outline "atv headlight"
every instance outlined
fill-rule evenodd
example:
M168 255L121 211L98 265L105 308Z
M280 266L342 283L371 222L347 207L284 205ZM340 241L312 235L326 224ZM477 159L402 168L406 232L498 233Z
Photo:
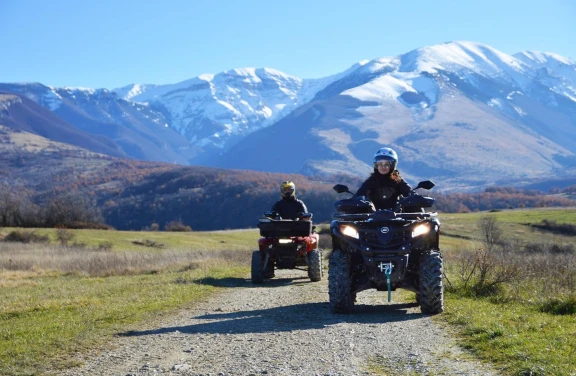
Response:
M412 232L412 237L414 238L421 235L428 233L430 230L430 228L428 224L421 224L417 226L416 226Z
M283 244L292 243L292 239L278 239L278 242Z
M359 238L359 234L357 230L353 227L348 225L340 225L340 232L345 235L351 237L358 239Z

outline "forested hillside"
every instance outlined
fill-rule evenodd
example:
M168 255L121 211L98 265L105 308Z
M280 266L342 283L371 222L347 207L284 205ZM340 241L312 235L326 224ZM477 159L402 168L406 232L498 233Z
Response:
M182 167L169 171L151 175L143 182L131 185L114 198L102 203L104 216L109 224L119 229L140 229L156 223L161 228L171 221L179 221L195 230L207 230L255 227L259 216L265 211L270 209L273 203L280 198L278 187L282 180L293 180L297 186L296 195L303 200L314 215L314 222L329 222L334 211L334 201L340 198L331 188L337 183L349 184L351 189L355 190L361 182L356 178L344 176L334 176L328 181L315 180L299 175L287 175L234 170ZM564 190L562 194L551 195L536 191L528 191L507 187L491 187L480 193L458 193L446 194L430 192L421 192L436 198L435 210L446 212L462 212L531 207L576 206L576 201L572 199L569 193L574 191L573 187ZM349 197L345 193L341 197Z
M119 229L138 229L156 223L161 226L171 221L180 221L193 229L206 230L255 227L260 214L271 208L274 202L280 199L279 187L282 180L292 180L296 185L296 195L305 202L309 210L317 221L325 221L329 219L336 196L331 188L333 184L329 182L315 181L300 175L286 175L246 171L182 167L170 171L152 175L143 182L129 186L119 195L103 203L103 212L108 223Z
M320 178L300 175L211 168L113 158L64 144L52 142L36 135L0 127L0 226L44 227L82 225L77 222L100 221L119 229L141 230L146 227L164 229L168 223L176 221L195 230L210 230L255 227L259 216L280 198L279 187L283 180L295 181L297 196L303 200L314 215L314 222L328 222L334 210L333 202L339 198L331 188L337 183L347 184L353 192L360 186L362 179L344 174ZM575 206L576 185L547 193L539 191L528 191L507 187L491 187L480 193L458 193L444 194L434 189L426 193L436 198L435 210L447 212L459 212L530 207Z

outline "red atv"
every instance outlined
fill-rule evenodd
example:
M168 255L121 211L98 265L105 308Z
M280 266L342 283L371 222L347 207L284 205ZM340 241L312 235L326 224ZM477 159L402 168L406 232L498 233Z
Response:
M301 213L297 220L281 219L276 212L265 212L258 225L261 237L258 242L259 250L253 252L251 266L251 279L253 284L261 284L266 279L273 278L275 269L297 269L308 266L300 270L307 270L310 280L314 282L322 280L322 252L318 247L319 236L314 231L311 219L312 213Z

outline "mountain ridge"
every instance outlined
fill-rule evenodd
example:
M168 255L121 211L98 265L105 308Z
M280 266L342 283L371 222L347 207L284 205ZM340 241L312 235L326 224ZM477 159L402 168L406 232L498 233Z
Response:
M370 171L371 153L381 146L392 146L399 152L401 173L411 180L430 178L446 182L444 189L477 189L507 180L516 184L530 184L548 176L571 179L576 174L576 63L571 59L552 53L525 51L509 55L481 43L461 41L416 48L402 55L358 62L345 71L324 78L303 80L270 68L239 68L215 74L206 74L171 85L132 84L115 90L100 89L40 88L32 85L0 84L0 90L11 89L34 100L84 131L109 137L128 155L140 159L169 161L173 163L320 175L343 171L365 177ZM274 157L272 150L281 153Z

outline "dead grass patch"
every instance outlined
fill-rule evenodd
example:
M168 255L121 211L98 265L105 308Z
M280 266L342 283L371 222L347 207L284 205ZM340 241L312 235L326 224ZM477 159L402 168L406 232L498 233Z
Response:
M243 262L248 259L246 252L236 251L207 251L171 249L134 252L112 252L105 250L55 246L51 245L37 245L14 243L2 243L0 247L0 268L15 273L54 273L73 274L98 277L128 275L147 274L165 269L186 270L198 269L198 263L208 267L222 264Z

